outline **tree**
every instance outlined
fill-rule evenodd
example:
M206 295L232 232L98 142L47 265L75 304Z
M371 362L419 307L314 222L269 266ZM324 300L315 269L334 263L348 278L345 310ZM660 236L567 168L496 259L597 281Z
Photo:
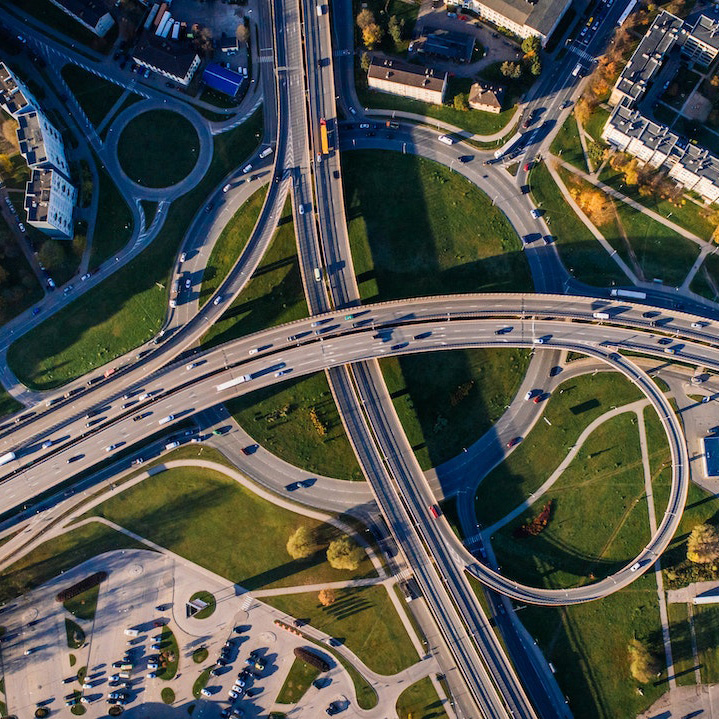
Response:
M322 606L326 607L332 605L336 600L336 595L333 589L324 589L319 591L318 596L318 600Z
M373 23L362 29L363 40L364 44L370 49L381 42L384 33L381 27L375 23Z
M239 43L247 43L250 37L250 33L248 27L243 20L236 28L236 37Z
M521 73L521 66L517 63L506 61L500 65L500 71L503 75L512 79L516 79L520 77Z
M700 564L705 564L715 562L719 557L719 536L716 530L713 526L706 524L701 524L694 527L689 537L687 545L687 558L692 562Z
M63 248L58 241L52 240L46 240L41 247L38 253L40 261L49 270L56 270L64 263L65 255Z
M395 15L390 17L388 24L388 29L390 36L391 36L396 47L399 48L402 41L402 25L398 21Z
M542 70L542 66L541 62L538 57L534 57L530 65L530 73L535 77L540 75Z
M329 563L334 569L355 570L359 567L363 552L350 538L345 536L332 541L328 547L326 556Z
M654 680L661 670L659 661L655 655L651 653L647 647L641 642L633 638L629 645L628 650L630 662L630 670L633 678L641 683L648 683Z
M207 56L211 55L213 51L212 30L208 27L199 28L197 24L193 24L194 39L194 43L197 50L201 53Z
M466 93L458 93L454 96L453 103L454 109L460 111L469 111L468 94Z
M526 55L535 55L539 54L540 49L541 45L539 38L535 36L531 36L526 38L522 42L521 46L522 52Z
M361 54L361 67L363 71L368 72L371 62L370 54L365 51Z
M294 559L302 559L311 556L315 550L315 539L313 531L305 525L301 525L292 533L287 542L286 548L289 555Z
M3 175L8 176L12 173L12 162L7 154L0 154L0 171Z
M359 28L363 30L370 25L375 23L375 18L373 13L368 9L364 9L356 16L356 22Z

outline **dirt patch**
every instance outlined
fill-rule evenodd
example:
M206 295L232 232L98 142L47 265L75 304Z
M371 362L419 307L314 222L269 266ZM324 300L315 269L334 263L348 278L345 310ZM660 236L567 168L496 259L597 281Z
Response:
M704 123L707 119L712 109L712 103L698 91L694 91L689 97L684 106L682 114L688 119Z

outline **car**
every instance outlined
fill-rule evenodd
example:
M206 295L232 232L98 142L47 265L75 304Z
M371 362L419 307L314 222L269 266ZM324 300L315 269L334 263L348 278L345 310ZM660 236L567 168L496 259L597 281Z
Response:
M440 515L438 507L435 505L430 505L428 509L431 515L434 519L438 519Z
M147 668L151 670L155 670L159 668L159 667L158 663L153 661L154 662L148 662L147 667Z
M51 447L53 444L53 440L47 440L42 443L42 449L46 449Z
M637 562L630 567L630 571L633 572L637 571L640 567L641 566L640 562Z
M525 395L525 400L530 400L535 394L535 390L529 390Z
M289 370L280 370L274 374L274 377L277 378L281 377L287 374Z
M186 252L182 252L180 256L179 261L180 263L184 263L186 260Z
M85 281L90 278L91 274L90 273L86 273L81 276L81 281Z
M546 342L546 338L544 337L533 338L533 343L538 344L543 344Z
M188 371L193 369L200 365L199 364L198 362L192 362L186 366L186 370Z
M240 694L236 691L232 689L228 692L228 696L232 699L236 699L240 697Z
M541 217L541 211L536 208L533 208L530 213L532 217L532 218L537 219Z
M115 681L116 682L120 680L120 678L119 674L112 674L110 678L111 681Z
M521 442L521 437L516 437L509 440L506 444L506 448L511 448L515 446Z
M222 192L224 193L228 192L231 187L231 184L229 183L222 188Z
M212 692L210 691L205 687L200 691L201 695L206 697L210 697L212 696Z
M317 163L321 163L322 159L322 155L319 153L316 154L316 159Z
M545 235L543 239L545 245L549 245L553 243L554 239L555 239L553 235Z
M54 290L56 286L55 282L54 281L51 277L48 277L46 281L47 286L50 290Z
M543 394L541 393L539 394L538 394L533 398L533 402L536 404L537 404L542 400L543 396Z
M523 129L528 129L531 124L531 123L530 119L526 119L523 123L522 125Z
M304 204L300 204L299 207L298 211L300 215L304 215L305 211Z
M148 67L143 74L143 76L146 80L147 79L150 77L150 70Z
M151 650L156 651L162 650L161 649L162 647L161 642L156 642L152 644L151 645Z
M474 155L461 155L463 156L459 156L458 160L462 163L465 164L469 162L473 159Z
M333 702L327 707L326 711L326 714L331 716L336 714L340 712L341 708L334 702Z
M551 368L549 372L549 376L552 377L556 376L561 373L563 370L562 366L556 365Z
M526 173L527 172L529 171L531 167L531 163L529 162L528 162L524 164L523 169Z
M83 454L78 454L80 455L75 455L67 459L67 463L70 464L80 460L86 455Z
M691 322L691 327L695 329L700 329L706 326L706 323L702 322Z
M360 123L359 125L359 129L370 129L370 124L368 123Z
M64 288L63 293L66 295L70 293L73 289L73 285L69 285Z
M249 173L252 169L252 164L248 164L243 168L242 173L245 174Z
M147 674L148 678L153 679L157 677L157 673L156 671L152 671Z
M138 458L133 459L131 463L134 466L141 464L144 462L144 458L140 457L136 457Z
M190 278L186 278L184 284L185 289L190 289L192 285L192 282Z
M218 295L213 301L213 305L217 306L218 305L222 302L223 297L220 295Z

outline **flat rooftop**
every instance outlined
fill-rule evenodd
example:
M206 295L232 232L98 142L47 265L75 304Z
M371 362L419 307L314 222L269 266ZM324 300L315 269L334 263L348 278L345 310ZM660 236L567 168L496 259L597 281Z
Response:
M719 436L710 436L704 438L704 452L706 472L708 477L719 477Z
M373 58L368 73L368 77L387 81L408 86L421 87L439 92L442 90L447 73L393 59Z
M23 89L19 86L14 77L9 69L4 63L0 62L0 101L8 112L13 115L32 105L31 100L24 94Z

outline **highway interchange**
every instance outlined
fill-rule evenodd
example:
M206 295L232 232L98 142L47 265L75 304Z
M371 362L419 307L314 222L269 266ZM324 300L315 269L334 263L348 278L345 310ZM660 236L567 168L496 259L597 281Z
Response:
M62 389L73 394L51 407L35 407L36 416L0 428L0 452L15 451L19 459L4 468L3 512L31 503L33 498L119 452L142 446L174 424L232 397L282 380L326 369L344 424L381 511L420 584L476 702L485 716L559 716L563 711L550 690L527 687L509 663L463 574L466 568L488 586L513 599L544 604L568 604L600 598L630 583L649 568L670 541L682 512L689 480L686 443L675 413L653 381L617 348L664 357L663 337L671 337L675 352L686 362L719 370L719 353L714 325L694 314L675 313L659 333L643 316L646 305L612 302L612 319L598 328L591 315L609 304L605 297L581 296L586 289L568 275L553 244L525 248L537 291L578 293L561 295L474 295L415 299L361 307L345 222L339 151L318 162L318 117L324 117L342 148L377 148L414 152L452 167L489 194L522 236L543 226L529 216L529 203L518 188L527 180L521 169L515 179L493 165L481 164L489 155L467 146L446 147L431 129L406 124L391 137L371 137L355 128L342 130L335 112L336 81L342 107L360 111L352 83L352 58L344 54L341 12L348 12L348 1L334 4L337 59L333 55L329 14L317 15L312 2L276 1L264 9L273 18L263 28L274 28L275 65L261 63L265 118L266 140L275 151L267 164L268 196L249 243L212 301L194 313L182 304L168 315L169 337L140 360L132 360L96 386L87 387L85 378ZM460 544L444 521L433 520L427 509L436 501L407 443L375 361L387 355L462 348L503 346L539 348L543 350L568 349L598 357L631 378L655 406L669 437L674 469L670 506L656 534L641 554L614 576L574 590L552 591L520 586L478 561ZM267 249L287 194L291 193L303 281L312 318L273 328L200 354L190 349L245 286ZM542 109L543 127L525 134L524 148L537 153L569 110L564 106L577 88L569 66L538 83L525 112ZM192 249L213 217L199 213L182 250ZM242 374L253 378L219 393L215 387ZM604 28L606 35L622 3L616 3ZM477 161L463 165L456 159L463 153L473 154ZM672 303L658 291L657 312ZM88 411L103 419L88 429ZM321 268L328 281L316 282L314 268ZM263 167L257 156L249 159L255 172ZM159 418L175 417L161 426Z

